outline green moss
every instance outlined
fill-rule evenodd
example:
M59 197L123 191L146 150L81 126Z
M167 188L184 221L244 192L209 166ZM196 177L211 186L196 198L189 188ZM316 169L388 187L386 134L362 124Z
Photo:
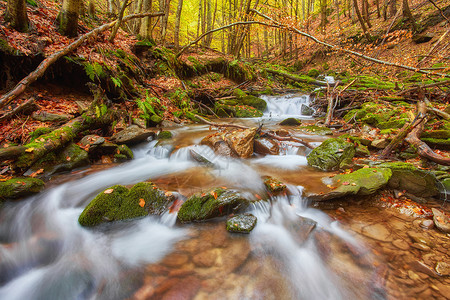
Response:
M422 138L441 139L450 139L450 130L433 130L429 131L424 131L421 135L421 140Z
M269 177L264 179L264 184L266 188L269 192L277 194L278 193L280 193L287 189L287 186L282 182L277 179L272 177Z
M215 112L218 116L223 117L228 117L247 118L260 117L264 114L263 113L255 108L245 105L237 105L235 106L227 105L216 102L215 107Z
M157 139L161 140L162 139L171 139L173 135L172 134L170 131L162 131L158 134Z
M237 192L220 188L216 188L201 194L197 194L192 196L183 203L178 213L178 219L183 222L201 221L225 215L238 210L247 206L250 203L246 199L241 197Z
M117 149L119 153L117 153L123 155L128 159L133 159L134 157L133 153L129 147L123 144L118 146Z
M153 183L147 182L142 182L133 186L130 190L121 185L116 185L109 188L98 194L86 207L79 217L79 223L83 226L91 227L107 222L130 219L142 217L151 214L160 214L164 212L170 204L171 200L165 196L164 192L158 189Z
M313 69L309 70L307 74L309 77L316 78L320 75L320 72L316 69Z
M333 133L333 131L327 127L312 125L303 125L305 126L300 126L298 129L311 134L320 135L332 135Z
M352 143L346 141L346 137L340 137L338 138L331 138L325 141L318 147L312 150L310 154L307 157L308 164L313 167L317 168L324 171L329 171L336 170L347 167L352 163L352 159L355 154L355 145Z
M294 118L288 118L286 119L285 119L279 123L279 125L286 126L297 126L301 125L301 120Z
M0 199L14 199L24 197L32 194L39 193L44 187L44 183L42 180L35 178L17 177L19 178L14 178L1 182L0 183Z
M396 119L392 118L388 121L384 122L381 122L376 126L381 129L397 128L401 128L410 120L405 118L400 119Z
M405 98L401 96L382 96L378 99L386 101L401 101L405 100Z
M239 214L227 220L226 226L226 230L230 232L237 233L249 233L253 230L256 225L257 221L257 218L251 214Z
M388 168L363 168L348 174L341 174L337 175L333 178L333 182L338 185L334 192L339 193L352 194L365 195L369 195L375 193L379 189L385 186L388 182L392 175L392 171Z
M33 141L37 138L41 136L42 135L50 133L53 130L47 127L40 127L34 130L34 131L30 133L30 140Z
M148 40L150 39L146 39L136 42L136 45L142 46L146 46L151 47L156 46L156 42L152 39Z
M240 89L236 89L233 91L233 95L239 99L241 99L247 96L247 94Z

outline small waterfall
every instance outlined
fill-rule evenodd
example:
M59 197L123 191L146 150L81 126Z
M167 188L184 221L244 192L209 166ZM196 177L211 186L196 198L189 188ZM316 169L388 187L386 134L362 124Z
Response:
M308 117L301 114L301 109L302 105L309 105L309 101L310 99L309 95L304 95L292 94L294 95L274 96L261 96L261 98L267 102L267 107L264 113L263 118L273 118L278 119L290 117Z

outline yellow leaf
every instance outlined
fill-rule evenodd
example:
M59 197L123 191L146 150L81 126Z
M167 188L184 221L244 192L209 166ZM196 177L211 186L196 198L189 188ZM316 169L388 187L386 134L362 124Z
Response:
M28 148L24 151L27 152L33 152L34 150L34 148L32 147Z
M109 194L113 192L115 190L113 189L108 189L104 191L104 194Z
M145 203L145 200L141 198L139 200L139 205L140 207L144 207Z

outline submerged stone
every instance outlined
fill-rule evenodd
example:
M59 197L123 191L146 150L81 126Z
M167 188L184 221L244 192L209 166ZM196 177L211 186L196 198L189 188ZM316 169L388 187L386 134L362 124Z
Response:
M201 194L196 194L192 196L183 203L178 213L178 220L185 222L202 221L226 215L248 206L249 201L241 196L238 192L221 188L216 188Z
M268 138L260 138L254 140L254 152L258 154L267 155L278 155L279 153L279 146L278 142L272 139Z
M305 116L312 116L314 114L315 110L307 105L303 104L301 106L301 114Z
M90 227L98 225L102 223L141 217L151 214L161 214L167 209L172 199L166 196L164 192L160 190L151 182L141 182L129 189L121 185L116 185L109 188L100 193L88 204L79 217L79 221L80 225Z
M249 233L253 230L256 225L257 221L257 218L253 215L248 213L246 214L240 214L233 217L227 220L226 227L227 231L235 233Z
M331 138L325 141L319 146L311 151L311 152L307 157L308 164L313 167L317 168L323 171L328 171L337 170L346 167L352 163L352 159L355 154L355 146L353 143L347 142L345 138L339 137L341 138Z
M269 192L276 194L283 192L287 187L284 183L275 178L271 177L268 177L264 179L264 184Z
M243 130L237 130L229 131L225 133L217 134L213 134L206 137L200 143L210 147L219 155L245 158L249 158L253 155L254 145L254 140L256 133L257 128L251 128Z
M18 177L14 178L1 182L0 183L0 199L15 199L31 195L40 192L44 187L44 183L41 179L33 178Z

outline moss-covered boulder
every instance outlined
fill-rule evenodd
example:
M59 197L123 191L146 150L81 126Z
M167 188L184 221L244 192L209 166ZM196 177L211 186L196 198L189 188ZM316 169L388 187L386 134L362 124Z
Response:
M333 132L330 128L322 126L310 125L306 125L298 127L298 129L304 132L309 134L320 135L332 135L333 133Z
M160 140L167 139L171 139L173 136L171 132L169 131L162 131L157 135L157 139Z
M350 165L355 154L355 145L347 141L346 137L340 137L338 138L331 138L325 141L319 146L311 151L307 158L308 165L319 169L323 171L331 171L340 169L346 167Z
M267 107L267 102L262 99L252 95L248 95L244 97L240 99L239 98L239 102L244 105L250 106L255 108L261 112L263 112L265 111Z
M72 142L61 151L57 153L51 152L39 160L34 164L31 167L24 175L29 175L34 172L38 171L43 174L44 177L50 176L53 174L61 172L70 171L74 169L88 165L90 163L87 151L86 151Z
M226 215L235 212L248 206L249 205L249 201L241 196L238 192L231 190L226 190L222 188L216 188L200 194L196 194L192 196L183 203L178 213L178 219L182 222L187 222L202 221Z
M290 118L285 119L279 123L279 125L286 126L297 126L301 125L301 120L294 118L290 117Z
M134 157L133 153L129 147L125 145L118 145L116 149L116 154L115 152L114 157L115 161L120 162L126 161L128 160L132 160Z
M317 201L321 201L338 198L349 195L369 195L374 193L387 184L392 175L392 171L387 168L363 168L348 174L340 174L330 179L326 179L325 182L332 182L328 185L331 189L329 192L310 196L309 199Z
M278 194L286 190L287 188L287 187L284 183L277 179L272 177L268 177L264 179L264 184L266 188L270 193L274 194Z
M141 217L151 214L161 214L167 209L172 201L170 197L166 196L164 192L160 190L151 182L143 182L135 185L130 189L120 185L113 186L99 193L86 207L79 217L79 223L83 226L90 227L98 225L102 223Z
M416 168L415 166L409 163L397 162L388 162L377 165L377 167L384 168L388 168L392 170L392 175L388 183L389 187L394 189L403 190L420 197L429 197L437 195L439 193L435 176L430 172Z
M254 215L247 213L245 214L240 214L233 217L227 220L226 226L226 230L230 232L237 233L249 233L253 230L256 225L257 221L257 219Z
M218 116L222 117L226 117L249 118L260 117L264 114L262 112L251 106L245 105L230 105L222 104L217 102L215 105L215 112Z
M15 199L31 195L40 192L44 187L44 183L42 180L35 178L17 177L19 178L14 178L1 182L0 183L0 199Z

